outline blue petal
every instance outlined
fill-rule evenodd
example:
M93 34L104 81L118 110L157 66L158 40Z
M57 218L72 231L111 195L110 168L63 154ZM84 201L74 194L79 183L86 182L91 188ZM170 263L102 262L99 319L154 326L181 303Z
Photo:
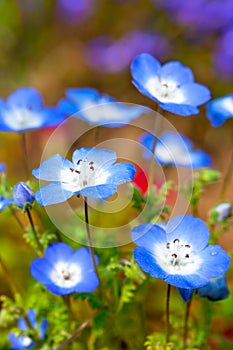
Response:
M74 164L78 164L77 163L80 159L84 161L86 157L89 161L95 161L93 162L99 166L97 167L102 167L108 165L112 165L117 159L116 154L114 151L102 149L94 148L81 148L74 151L72 156L72 160Z
M33 328L36 328L36 314L34 310L32 309L31 309L27 311L27 316ZM18 320L18 328L22 330L28 330L28 326L24 318L22 317L21 316Z
M60 242L58 243L54 243L49 245L47 249L45 251L45 257L48 262L52 265L54 265L59 262L69 262L71 258L72 259L74 252L72 248L68 245L64 243Z
M215 279L210 279L209 283L206 285L198 289L198 294L202 297L206 297L210 300L212 301L216 301L225 299L229 296L230 292L227 286L226 276L225 274Z
M199 252L206 247L210 236L208 229L205 223L200 219L194 217L190 215L186 215L184 216L177 216L168 221L166 225L166 229L168 240L172 241L177 238L185 242L191 246L193 251Z
M74 193L70 191L65 190L59 182L53 182L39 189L36 193L36 199L38 203L42 206L45 206L60 203L65 201L70 198L71 198Z
M17 337L14 333L9 333L8 335L8 339L11 343L11 349L14 350L20 350L27 348L27 349L30 348L34 347L36 344L31 339L31 343L26 347L25 348L24 341L24 340L26 336L22 334L21 335Z
M0 173L5 171L6 169L6 164L4 163L0 163Z
M6 207L10 205L10 204L14 202L14 199L12 198L6 199L2 196L0 196L0 212Z
M203 262L198 271L199 274L209 279L212 278L216 278L224 274L228 269L230 265L230 258L227 254L220 246L216 245L209 245L208 247L199 253L199 255Z
M88 272L93 272L94 270L94 268L91 255L90 250L89 248L80 248L74 252L71 258L70 260L69 258L69 263L76 263L81 265L82 269L85 273ZM95 253L95 257L96 265L98 265L98 257Z
M104 184L102 185L92 186L84 188L78 192L81 194L85 197L95 199L103 199L107 198L111 196L117 192L117 186L114 184Z
M57 106L58 111L63 114L67 116L70 116L74 115L77 111L77 107L69 101L63 98L63 99L60 100Z
M77 286L68 287L70 288L64 287L58 287L60 286L53 284L55 283L50 283L45 285L48 290L52 293L56 294L57 295L67 295L75 292L75 287Z
M172 113L177 114L183 116L188 116L198 114L199 112L198 108L194 106L187 104L166 103L165 103L159 103L159 106L163 109Z
M24 88L20 88L13 93L8 97L7 102L10 106L14 107L16 106L21 108L25 108L35 110L39 110L42 108L43 104L43 100L39 92L35 89L31 87L28 87Z
M177 288L180 295L185 302L187 302L191 297L193 293L193 289L179 288Z
M172 81L178 85L182 85L184 84L193 82L194 80L193 74L190 68L186 67L181 63L177 61L170 61L172 62L165 63L162 67L160 76L161 80L163 80Z
M48 325L48 321L47 319L43 319L41 322L39 332L39 336L41 340L43 340L45 336Z
M178 275L173 275L169 274L165 279L165 281L169 284L173 285L180 288L193 289L198 288L208 283L208 278L205 277L198 274L182 275L176 274Z
M69 88L67 89L66 90L66 95L70 101L76 104L79 110L83 108L82 106L88 101L92 102L94 104L98 104L98 102L101 96L97 89L91 88ZM77 107L76 110L77 112Z
M131 73L133 78L133 82L137 87L139 86L143 87L150 78L155 77L160 75L161 65L158 60L149 54L145 53L142 54L138 55L134 58L134 59L131 65Z
M207 117L213 127L218 127L222 125L226 120L233 117L233 94L230 94L223 97L218 98L211 101L207 104Z
M187 84L182 86L182 93L185 97L185 99L184 104L188 104L194 106L198 106L203 104L207 102L211 97L210 90L206 87L200 84L196 83L191 83L193 84Z
M32 276L39 282L46 285L50 283L51 283L50 274L53 269L53 262L50 262L44 258L38 258L34 260L33 260L30 267L30 271Z
M192 168L197 169L199 168L211 166L212 162L212 158L205 152L201 150L195 150L190 153L190 155Z
M131 233L132 240L139 246L146 249L152 253L153 253L154 249L154 247L158 244L166 244L167 240L166 231L165 233L164 229L157 225L149 224L143 224L136 227L134 227Z
M40 111L40 115L42 119L42 127L54 127L58 125L63 122L66 118L64 114L56 108L54 107L48 107L46 108L45 108Z
M147 272L150 275L155 278L159 278L164 279L167 277L167 273L158 265L154 257L150 252L143 248L135 248L134 251L134 257L137 263L143 271Z
M37 178L42 180L51 181L61 181L61 171L63 170L67 170L71 167L73 167L73 163L68 160L64 158L60 155L56 154L41 163L39 168L35 169L33 169L32 174Z
M107 182L118 185L129 181L133 181L134 176L136 172L136 171L135 167L131 164L127 163L117 163L110 168L108 169L109 175Z

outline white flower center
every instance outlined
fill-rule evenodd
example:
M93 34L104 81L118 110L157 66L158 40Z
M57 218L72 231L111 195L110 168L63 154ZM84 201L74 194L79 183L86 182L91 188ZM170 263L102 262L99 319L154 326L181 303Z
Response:
M186 275L194 273L197 271L202 261L199 256L198 256L192 251L192 247L187 243L182 242L177 238L172 241L165 244L161 244L155 247L155 256L156 260L163 270L169 274L173 274Z
M105 99L103 102L99 101L98 104L94 103L91 100L86 102L83 106L83 110L81 111L82 113L88 121L95 124L100 122L120 121L118 120L122 118L122 115L116 107L115 103L106 103Z
M97 166L93 160L83 159L79 159L75 167L70 167L68 171L67 170L61 174L61 180L63 183L63 189L70 190L74 192L84 188L98 185L105 184L107 179L109 175L108 171L104 170L102 166Z
M225 98L222 102L222 107L226 109L228 111L233 114L233 97L227 97L229 98Z
M185 145L186 144L181 144L182 140L176 144L174 143L170 145L166 145L166 143L161 143L156 149L156 155L160 161L167 163L175 162L176 163L191 164L191 159L188 151Z
M173 80L169 81L161 80L160 78L156 77L152 77L146 82L145 87L149 92L152 96L156 97L160 102L165 103L177 103L177 104L185 102L185 98L179 85L172 81Z
M30 338L27 336L23 336L21 339L21 344L25 347L27 347L32 344L32 342L31 338Z
M60 287L69 288L77 285L77 284L82 278L81 268L76 264L74 263L68 264L70 263L62 262L58 262L54 267L50 275L52 282L56 285Z
M3 114L3 118L5 122L11 129L16 130L25 129L36 128L40 126L42 121L40 115L28 109L24 108L14 108L8 111L7 111Z

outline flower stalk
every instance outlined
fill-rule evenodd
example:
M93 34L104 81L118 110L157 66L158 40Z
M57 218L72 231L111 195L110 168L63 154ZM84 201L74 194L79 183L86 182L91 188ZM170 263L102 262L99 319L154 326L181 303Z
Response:
M167 286L166 303L166 344L168 344L170 340L170 298L171 290L171 286L169 283Z
M88 206L87 197L84 197L84 206L85 218L86 230L87 234L88 244L90 251L93 264L95 272L100 282L99 274L98 273L96 261L95 262L94 249L91 234L89 224Z

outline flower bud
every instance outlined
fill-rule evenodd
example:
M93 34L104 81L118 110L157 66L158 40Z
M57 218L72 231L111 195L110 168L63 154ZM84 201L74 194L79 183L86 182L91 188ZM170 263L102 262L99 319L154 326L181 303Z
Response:
M31 205L35 199L35 195L27 184L23 182L18 182L14 187L14 192L13 197L14 195L14 200L17 206L22 207L23 207L27 204Z
M232 205L229 203L225 202L218 205L210 211L210 215L214 218L216 222L220 222L226 219L230 216L232 209Z

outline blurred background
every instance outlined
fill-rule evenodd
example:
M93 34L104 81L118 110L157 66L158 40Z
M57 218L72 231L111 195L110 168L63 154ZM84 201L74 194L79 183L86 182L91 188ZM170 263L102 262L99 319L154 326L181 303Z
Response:
M120 101L146 105L156 110L156 104L140 94L132 84L129 66L135 55L144 52L150 53L163 62L170 60L178 60L193 70L196 81L209 87L214 98L233 92L233 0L218 1L198 0L65 0L0 0L0 96L3 100L18 87L31 86L39 90L47 106L54 105L64 96L65 89L69 87L93 87L104 93L108 94ZM200 216L205 219L207 213L218 201L222 180L227 171L233 147L233 119L227 120L224 125L216 129L211 126L205 115L205 108L201 107L200 115L185 118L169 114L163 114L178 130L192 139L196 147L206 151L213 157L213 167L222 172L221 181L207 186L200 204ZM18 225L5 210L0 216L0 245L2 254L12 275L22 284L26 286L29 275L28 263L34 256L20 235ZM6 162L9 182L12 187L16 181L26 180L22 165L18 134L0 132L0 162ZM52 130L30 132L27 136L30 164L31 168L38 167L41 151ZM225 248L233 249L232 230L225 233L220 241ZM1 276L0 293L9 293L7 282ZM232 179L225 200L233 200ZM22 220L27 220L22 213ZM130 132L125 129L124 133Z

